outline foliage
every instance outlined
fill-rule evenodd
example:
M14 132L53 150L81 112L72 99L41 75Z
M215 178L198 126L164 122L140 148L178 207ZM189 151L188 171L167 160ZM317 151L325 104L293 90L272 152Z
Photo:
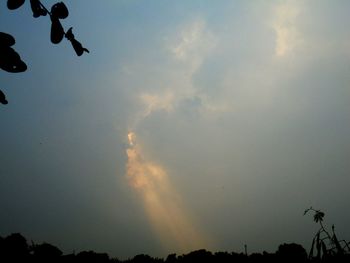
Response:
M70 42L77 55L80 56L85 52L89 53L89 50L82 46L82 44L76 39L71 27L65 32L60 20L68 17L69 13L68 9L63 2L58 2L51 7L50 11L42 4L40 0L30 0L30 6L33 13L33 17L36 18L43 16L49 15L51 22L50 40L54 44L59 44L65 37ZM12 73L19 73L27 70L27 66L24 61L22 61L20 56L12 47L15 43L15 38L11 35L0 31L0 69ZM8 0L7 5L8 9L13 10L20 8L25 2L25 0ZM5 94L0 89L0 103L4 104L8 104Z
M320 225L319 229L316 233L313 239L309 254L309 259L314 259L318 261L336 257L342 257L343 255L350 254L350 242L343 240L339 240L335 233L335 228L332 224L332 232L327 231L327 230L323 224L323 220L325 215L325 213L319 210L314 209L311 207L304 211L304 216L310 211L314 213L314 221Z
M40 0L30 0L31 9L33 13L33 17L36 18L43 16L49 15L51 22L51 31L50 38L52 43L57 44L61 42L64 37L69 41L70 41L77 55L80 56L85 52L90 52L81 45L81 43L76 40L72 32L72 26L66 33L64 30L60 20L68 17L69 13L68 9L63 2L59 2L53 5L50 11L42 4ZM18 9L20 7L24 4L25 0L8 0L7 5L10 10Z

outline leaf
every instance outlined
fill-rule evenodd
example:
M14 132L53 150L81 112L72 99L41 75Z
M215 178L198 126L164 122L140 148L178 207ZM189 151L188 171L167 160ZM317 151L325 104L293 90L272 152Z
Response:
M324 213L318 210L315 212L314 219L314 221L317 222L321 222L323 221L323 217L326 215Z
M6 97L4 93L0 90L0 103L5 105L8 104L8 100L7 102Z
M309 257L310 258L314 257L313 256L313 252L315 244L315 241L316 237L314 237L312 241L311 250L310 248Z
M321 257L321 250L320 237L320 233L319 231L316 237L316 243L317 255L317 259L320 259Z
M328 256L328 253L327 248L324 242L322 240L321 242L321 246L323 254L323 257Z
M8 9L13 10L14 10L18 8L24 4L25 0L8 0L7 3L7 5Z
M343 249L340 244L334 232L333 231L333 235L332 240L336 247L337 251L338 254L342 254L344 253Z
M51 31L50 38L52 43L57 44L61 42L64 36L64 30L58 18L52 17L51 18L52 23L51 27Z
M47 11L42 7L40 1L38 0L30 0L30 3L33 14L33 17L36 18L41 16L45 16L47 15Z
M76 40L72 31L72 27L65 33L65 37L71 42L72 46L74 49L77 55L80 56L85 52L89 53L89 50L82 46L82 44L78 41Z
M66 6L63 2L59 2L55 4L51 7L51 13L55 18L64 19L68 17L69 13L69 12Z

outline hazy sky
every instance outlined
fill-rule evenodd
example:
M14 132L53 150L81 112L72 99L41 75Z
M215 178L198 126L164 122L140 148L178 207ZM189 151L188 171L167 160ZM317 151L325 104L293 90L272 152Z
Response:
M56 245L65 252L93 250L124 258L143 253L162 257L172 252L182 253L201 247L216 251L242 251L247 243L249 252L275 251L282 242L297 242L309 248L313 235L318 229L311 216L303 217L304 209L312 206L326 212L326 223L335 225L341 239L350 239L350 161L350 15L350 1L317 0L303 1L219 1L109 0L99 1L65 1L71 15L61 22L67 30L71 25L76 36L92 53L77 57L67 40L56 46L50 43L50 21L48 17L33 18L27 0L24 7L14 11L7 10L5 0L0 4L0 31L12 34L16 39L15 49L29 67L25 73L15 74L0 71L0 87L8 97L9 104L0 108L0 236L18 232L37 242L45 241ZM56 1L43 1L48 7Z

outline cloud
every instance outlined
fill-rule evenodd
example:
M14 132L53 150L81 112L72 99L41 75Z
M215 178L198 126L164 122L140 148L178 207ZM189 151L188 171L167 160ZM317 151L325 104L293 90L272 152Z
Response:
M217 43L217 39L214 35L208 28L203 18L197 17L197 18L187 22L175 30L169 31L166 37L162 47L165 51L163 59L164 64L148 66L147 60L137 62L138 66L136 68L131 65L123 65L123 73L129 78L139 79L138 87L135 90L134 96L138 102L140 110L135 114L129 126L132 130L137 129L138 124L156 112L162 111L169 113L178 111L180 106L189 105L193 110L193 104L187 103L190 101L196 101L196 106L210 110L215 110L219 107L210 104L209 97L196 88L193 82L193 77L200 69L203 63L214 49ZM151 84L147 82L150 77L150 73L154 75L154 80ZM151 72L145 75L145 66Z
M197 18L192 22L180 29L180 31L173 38L175 43L168 47L176 59L182 62L187 64L190 69L190 73L194 73L201 65L205 58L215 46L217 41L215 37L207 28L205 20L202 18Z
M288 1L278 5L274 9L274 16L272 24L272 28L274 29L276 36L275 43L275 54L279 57L283 57L289 54L294 51L296 47L302 43L302 39L301 34L296 25L297 20L300 12L299 8L295 2Z
M289 1L276 5L276 1L265 4L261 12L253 4L242 12L237 12L236 20L229 18L223 19L220 31L202 17L185 22L179 20L180 27L168 29L164 42L157 47L162 58L152 57L136 61L140 69L128 76L128 81L139 80L138 87L131 90L139 107L139 121L132 129L144 143L143 152L149 161L167 170L177 190L206 229L216 229L208 235L216 240L249 240L254 243L253 230L242 230L241 226L248 227L259 213L259 208L272 200L276 206L294 219L299 220L293 213L307 202L312 202L318 193L307 191L318 174L324 159L331 151L328 146L311 153L314 146L331 144L333 136L343 140L345 136L336 136L336 129L325 134L328 126L326 116L338 116L339 123L333 125L338 127L342 120L341 102L345 105L348 97L342 96L346 80L344 70L348 63L339 64L339 58L330 48L328 58L324 61L324 48L314 49L317 44L323 45L328 37L319 33L325 22L320 19L317 30L311 33L306 30L309 18L305 14L312 13L312 7L304 10L294 2ZM286 211L283 202L287 202L299 185L304 185L302 196L294 205L293 211ZM328 171L342 158L344 150L339 149L338 156L331 159ZM227 219L215 221L213 210L221 213L227 209ZM332 30L333 42L338 43L340 33ZM283 196L275 203L275 196L283 192ZM282 237L275 234L276 242L284 241ZM266 234L267 230L259 226L260 232ZM230 227L233 221L237 227ZM286 222L282 217L277 221ZM264 214L273 213L272 209ZM342 164L343 170L348 169Z
M164 110L168 112L170 112L174 107L174 96L173 92L169 91L167 91L162 94L153 94L145 93L140 95L140 99L143 104L144 104L145 108L145 110L142 115L143 119L153 113L152 112L160 110Z

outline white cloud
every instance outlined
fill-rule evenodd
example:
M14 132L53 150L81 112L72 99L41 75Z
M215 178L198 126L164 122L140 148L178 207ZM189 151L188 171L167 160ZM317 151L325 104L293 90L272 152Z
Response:
M182 62L187 64L190 68L190 72L193 74L201 65L205 58L215 46L217 41L215 37L208 29L205 22L203 18L198 18L190 23L184 26L171 40L176 43L171 43L169 48L175 59Z
M272 23L272 28L274 29L276 36L275 54L280 57L285 56L293 51L296 47L302 43L302 39L301 34L298 29L296 25L297 20L300 13L298 6L293 2L288 1L275 7L274 12L274 17Z
M171 112L176 111L178 106L183 104L182 102L196 98L200 98L206 104L208 104L208 109L214 109L214 106L209 105L209 99L204 95L199 93L193 84L193 76L200 68L204 61L215 47L217 39L207 27L203 18L197 18L185 24L176 31L171 32L164 42L168 63L160 67L154 67L153 74L157 75L157 82L152 87L147 84L138 90L137 96L142 107L136 117L133 127L135 128L140 121L157 111ZM138 78L147 78L147 76L142 76L143 72L134 72ZM124 73L130 75L130 69ZM128 69L128 67L123 68Z
M176 58L180 60L187 60L191 52L195 51L198 47L198 43L201 39L205 28L205 22L202 20L197 20L192 24L182 30L182 31L178 37L180 38L179 42L171 49Z
M145 110L143 114L143 118L148 116L153 112L159 110L164 110L168 112L170 112L174 107L174 96L173 92L169 91L167 91L162 94L153 94L145 93L140 95L140 99L143 103L145 106Z

